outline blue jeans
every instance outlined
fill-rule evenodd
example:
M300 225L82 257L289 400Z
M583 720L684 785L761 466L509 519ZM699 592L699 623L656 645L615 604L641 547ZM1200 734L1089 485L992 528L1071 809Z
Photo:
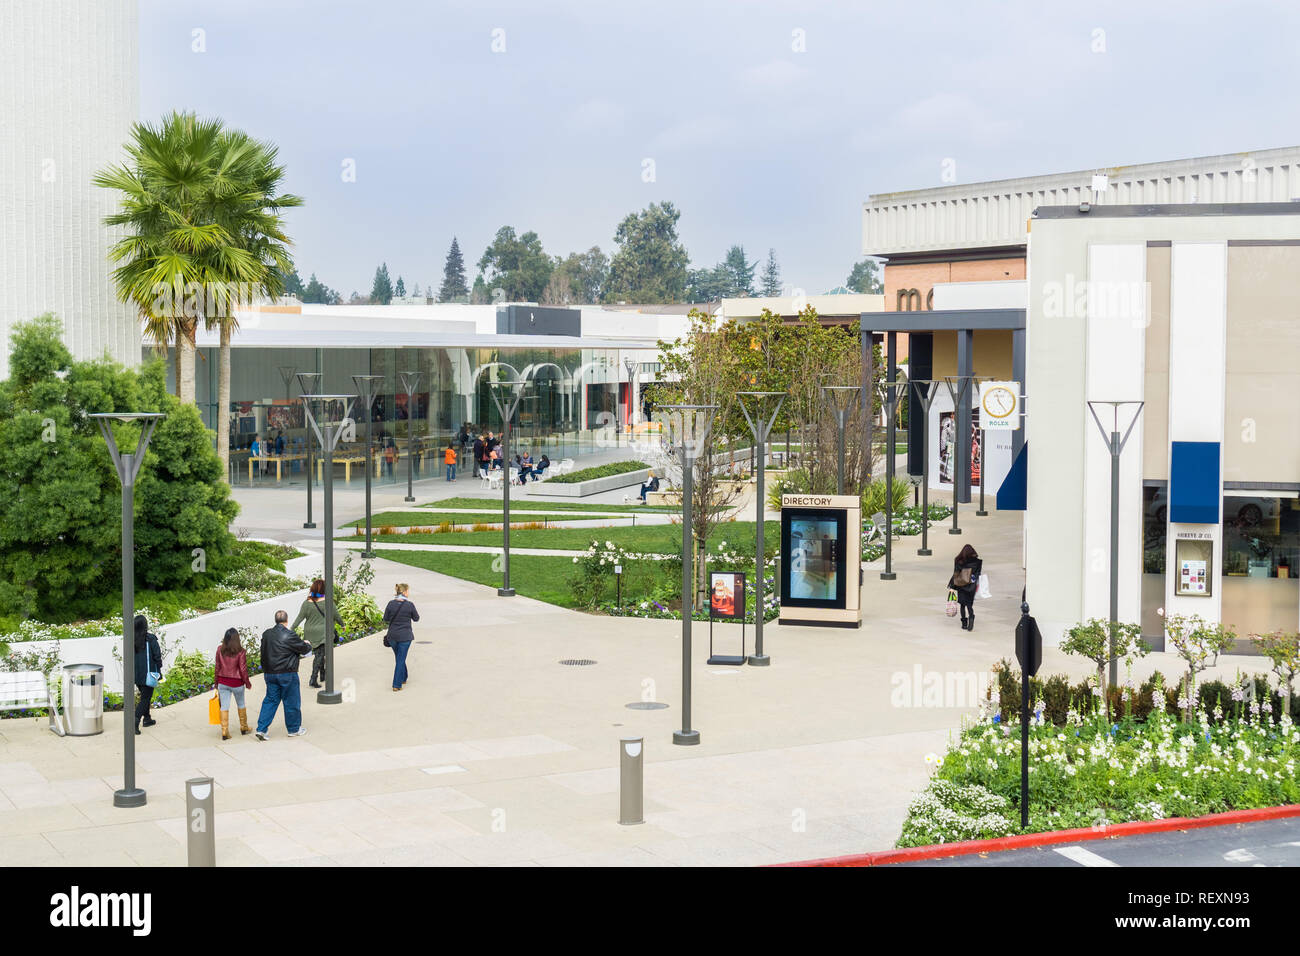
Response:
M302 720L299 675L295 673L265 674L266 694L262 703L257 724L257 732L264 733L268 730L279 706L283 701L286 728L289 733L295 733L300 729Z
M446 467L446 479L448 482L456 480L456 465L452 464L448 464Z
M392 648L395 658L395 668L393 682L395 688L401 687L408 679L408 673L406 665L406 659L411 645L411 641L393 642Z

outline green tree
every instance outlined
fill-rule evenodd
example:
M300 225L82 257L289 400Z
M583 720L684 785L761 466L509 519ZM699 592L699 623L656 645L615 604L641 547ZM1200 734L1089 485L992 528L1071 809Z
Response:
M845 284L851 290L856 293L867 294L881 294L883 290L883 285L880 278L879 265L874 259L864 259L853 266Z
M539 302L550 279L554 266L550 257L544 252L539 236L532 230L517 236L512 226L502 226L476 265L488 289L501 289L505 300Z
M284 294L288 295L292 295L302 300L305 290L301 279L295 267L290 270L288 274L282 278Z
M173 587L206 580L193 567L198 547L209 565L223 561L233 542L226 527L238 511L222 478L222 467L195 407L166 394L164 367L155 361L138 374L109 362L75 362L61 340L62 324L49 314L14 326L9 379L0 383L0 467L9 493L0 497L0 614L39 616L54 622L104 614L115 603L121 572L120 523L120 485L96 421L88 413L114 411L163 411L168 416L159 425L141 471L136 493L138 581L154 587ZM139 426L113 426L119 448L134 449Z
M337 304L341 301L339 293L321 283L313 272L303 292L302 299L303 303L320 304Z
M461 301L469 295L469 289L466 283L466 275L463 256L456 237L454 237L451 246L447 254L444 270L444 277L438 293L438 302L444 302Z
M597 246L584 253L571 253L567 258L555 260L555 267L541 300L542 304L560 305L583 304L593 304L599 302L602 288L607 280L609 266L608 259Z
M629 214L618 226L614 239L617 249L610 260L609 277L603 296L605 302L672 303L683 301L686 291L689 257L677 234L677 225L680 215L671 202L652 203L641 212Z
M768 258L763 271L761 280L762 294L768 297L779 296L782 286L780 270L774 249L770 249Z
M394 296L399 298L406 297L406 289L404 279L399 275L394 291Z
M371 303L385 305L390 304L393 297L393 289L385 261L377 268L373 282L370 297Z
M750 297L754 295L753 281L757 263L749 260L742 246L733 244L728 250L719 268L725 277L727 284L726 297Z
M728 279L724 270L720 267L690 270L686 298L689 303L706 303L715 302L727 295Z

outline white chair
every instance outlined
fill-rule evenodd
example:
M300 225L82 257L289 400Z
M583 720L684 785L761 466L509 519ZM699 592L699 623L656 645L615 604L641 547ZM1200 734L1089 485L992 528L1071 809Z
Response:
M499 470L494 470L489 473L487 481L489 490L498 491L502 490L502 483L503 473Z

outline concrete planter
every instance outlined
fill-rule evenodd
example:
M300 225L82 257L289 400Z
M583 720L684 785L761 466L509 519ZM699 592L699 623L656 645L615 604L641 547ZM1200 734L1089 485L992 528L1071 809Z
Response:
M647 480L650 469L639 469L634 471L574 483L540 482L531 482L523 488L529 497L579 498L632 486L638 487Z

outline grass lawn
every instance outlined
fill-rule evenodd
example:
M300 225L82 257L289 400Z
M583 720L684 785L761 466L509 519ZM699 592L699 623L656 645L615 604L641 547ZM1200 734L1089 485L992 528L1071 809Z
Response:
M502 511L473 514L460 512L429 511L425 513L382 512L372 516L372 528L385 526L402 527L420 526L424 527L435 526L444 521L454 522L457 527L468 527L475 523L499 523L503 520ZM621 520L636 516L636 512L613 511L606 513L577 512L563 515L538 514L531 512L517 513L512 501L511 512L512 525L523 522L590 521L595 525L615 517ZM364 518L344 525L344 527L365 527Z
M579 607L572 594L570 582L576 570L571 558L554 556L511 555L511 584L519 594L567 608ZM491 569L496 555L481 553L383 551L382 558L493 587L501 587L502 573ZM413 591L412 599L419 603L423 597Z
M511 510L571 511L582 512L629 513L659 512L664 513L679 513L681 507L636 505L583 503L562 501L542 501L526 498L517 498L512 488ZM461 509L494 510L499 513L502 509L501 498L454 497L424 504L418 507L433 510Z
M681 546L681 527L676 525L659 525L646 527L562 528L511 531L511 547L584 551L594 538L612 541L627 550L656 553L679 553ZM373 540L384 543L439 544L462 546L500 546L501 531L489 531L428 534L375 535ZM755 522L732 521L720 523L709 542L710 551L716 550L720 542L725 541L729 548L738 547L753 552ZM765 546L768 551L774 550L779 543L780 522L768 521L765 525ZM341 540L355 540L354 535L342 535Z

